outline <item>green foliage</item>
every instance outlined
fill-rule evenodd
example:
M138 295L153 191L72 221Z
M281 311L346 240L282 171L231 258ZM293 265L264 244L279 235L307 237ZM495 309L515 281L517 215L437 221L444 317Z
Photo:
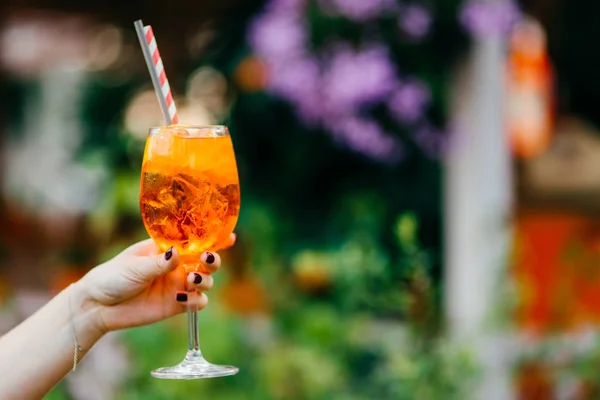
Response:
M274 296L287 296L287 300L277 302L272 314L241 317L229 313L217 302L213 302L201 315L200 330L204 353L209 360L219 363L232 363L240 367L240 373L235 377L193 382L171 382L152 379L149 374L150 369L178 362L185 350L185 321L183 317L153 326L127 331L126 338L131 347L135 367L122 397L128 399L184 398L192 393L199 398L228 399L258 398L263 399L336 399L345 400L370 398L391 399L462 399L476 376L477 368L468 351L454 347L440 335L424 334L431 330L421 315L408 312L407 307L415 302L432 302L428 292L413 298L404 288L427 275L417 272L427 266L417 237L418 225L413 213L399 216L396 227L396 240L405 252L399 263L394 264L372 237L364 233L350 232L341 246L319 251L303 250L291 253L289 268L280 268L264 274L279 282L279 287L267 287ZM294 276L300 270L304 273L326 272L330 288L313 292L310 287L298 287L288 275ZM247 229L256 224L259 240L278 239L269 233L268 212L251 207L256 218L246 222ZM257 258L267 261L277 259L277 254L265 252L264 248L278 250L267 242ZM395 279L389 271L393 267L407 269L400 279Z
M46 400L70 400L71 396L69 394L67 389L67 385L65 381L62 381L48 394L43 398Z
M397 352L390 350L390 357L377 371L374 379L379 390L379 398L403 400L420 399L428 400L447 399L464 399L469 398L469 385L474 383L477 376L476 361L467 351L453 348L447 344L435 342L428 344L432 347L419 351Z

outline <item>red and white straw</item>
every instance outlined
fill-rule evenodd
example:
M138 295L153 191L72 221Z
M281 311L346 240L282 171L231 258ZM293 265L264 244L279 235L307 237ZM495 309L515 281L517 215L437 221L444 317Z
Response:
M163 115L168 125L179 123L179 119L169 83L167 78L157 45L156 39L151 26L143 26L142 20L138 20L134 24L151 77Z

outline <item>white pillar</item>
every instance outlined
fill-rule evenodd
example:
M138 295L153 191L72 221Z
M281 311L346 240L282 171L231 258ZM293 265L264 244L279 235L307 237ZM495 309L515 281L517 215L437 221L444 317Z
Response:
M503 38L490 37L475 41L471 56L456 85L452 103L456 138L446 160L445 179L445 309L451 335L461 343L470 346L476 353L483 375L473 398L491 400L512 399L510 377L510 345L505 334L491 330L489 324L499 297L499 288L508 259L509 225L512 202L512 194L510 157L503 113L505 52Z

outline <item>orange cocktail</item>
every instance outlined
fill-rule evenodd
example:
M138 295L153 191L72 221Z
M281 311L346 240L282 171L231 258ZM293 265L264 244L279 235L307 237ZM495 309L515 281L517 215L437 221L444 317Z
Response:
M182 262L188 270L197 268L199 257L204 250L217 250L225 246L237 222L240 204L240 192L234 152L231 140L226 127L220 126L198 127L170 126L152 129L146 143L142 168L141 187L141 211L144 224L151 238L164 250L171 246L176 247L180 253Z

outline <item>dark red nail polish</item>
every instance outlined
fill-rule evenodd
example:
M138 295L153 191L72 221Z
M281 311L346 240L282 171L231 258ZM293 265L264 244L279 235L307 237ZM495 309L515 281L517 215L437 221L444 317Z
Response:
M179 302L186 302L188 299L188 294L184 292L178 292L176 295L176 300Z
M203 279L201 275L197 273L194 273L194 281L193 279L194 284L199 284L201 283Z
M206 263L209 264L211 264L215 262L215 256L211 253L207 253L206 259Z
M165 258L167 261L171 259L173 252L172 254L173 248L174 247L170 247L166 252L165 254Z

